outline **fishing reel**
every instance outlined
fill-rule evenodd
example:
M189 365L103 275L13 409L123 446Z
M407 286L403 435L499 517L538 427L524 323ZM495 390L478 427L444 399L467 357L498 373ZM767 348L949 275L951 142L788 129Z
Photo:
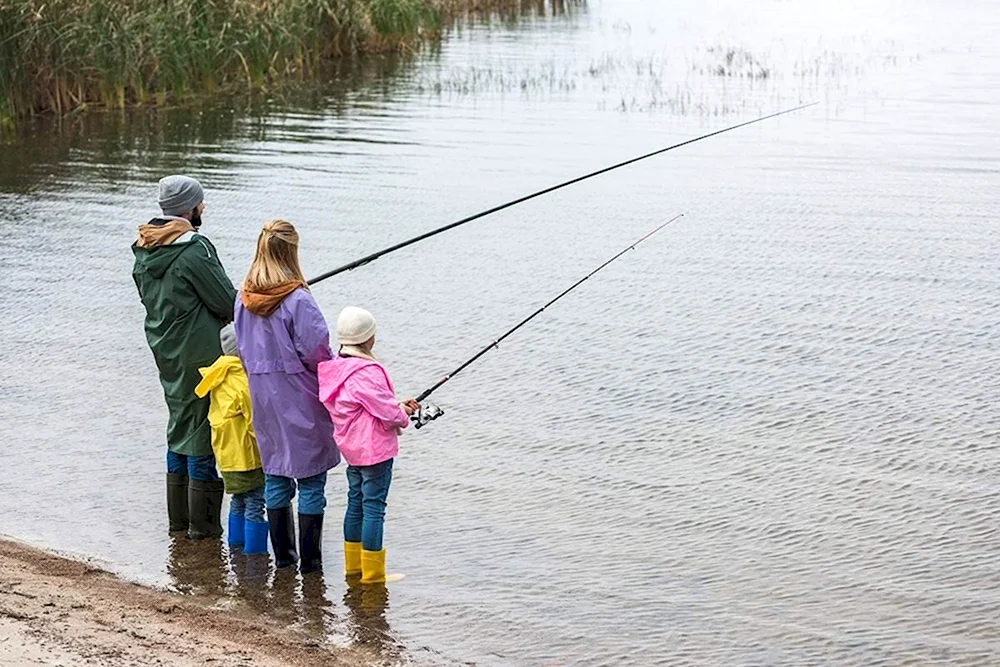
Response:
M424 403L411 417L411 421L413 422L416 429L420 429L427 424L435 420L444 415L444 411L439 407L432 404Z

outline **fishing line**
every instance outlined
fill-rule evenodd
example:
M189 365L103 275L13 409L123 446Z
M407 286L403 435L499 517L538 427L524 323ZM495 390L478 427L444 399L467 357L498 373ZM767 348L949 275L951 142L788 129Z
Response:
M383 256L439 234L511 207L577 183L693 143L760 122L805 109L819 103L813 102L747 121L684 141L616 164L515 199L461 219L370 254L308 280L308 285L313 285L341 273L361 267Z
M500 343L541 314L549 307L567 295L603 269L672 223L681 218L685 214L679 214L660 225L609 259L546 303L460 365L450 373L444 376L433 385L417 396L415 400L420 404L438 389L475 362L489 351L498 347ZM415 423L415 427L419 429L444 414L442 409L433 405L423 405L411 418Z

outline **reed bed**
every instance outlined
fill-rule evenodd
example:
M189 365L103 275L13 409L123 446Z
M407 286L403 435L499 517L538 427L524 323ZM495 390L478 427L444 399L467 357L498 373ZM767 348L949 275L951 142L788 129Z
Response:
M443 24L463 11L515 11L526 5L536 11L561 0L317 0L0 0L0 128L13 125L15 119L41 112L63 114L92 105L111 107L167 103L191 96L243 89L253 92L271 92L289 84L318 76L329 59L361 53L404 50L440 33Z

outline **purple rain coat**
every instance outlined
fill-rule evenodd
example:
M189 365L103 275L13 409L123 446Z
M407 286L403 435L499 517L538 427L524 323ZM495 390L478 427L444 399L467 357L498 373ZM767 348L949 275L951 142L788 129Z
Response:
M284 298L277 309L266 317L254 314L245 308L241 299L237 298L235 308L235 329L240 356L249 381L252 410L252 420L265 473L293 478L310 477L327 471L339 463L340 455L333 438L333 427L328 412L318 398L317 365L332 358L327 324L313 296L305 288L299 288Z

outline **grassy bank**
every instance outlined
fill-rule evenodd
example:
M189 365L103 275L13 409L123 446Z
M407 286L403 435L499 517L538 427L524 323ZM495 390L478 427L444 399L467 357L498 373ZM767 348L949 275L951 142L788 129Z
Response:
M508 9L526 4L545 11L548 4L562 5L561 0L366 0L6 0L0 3L0 126L12 124L17 118L41 112L64 113L91 105L121 107L138 104L162 104L191 95L244 88L251 91L268 90L316 76L329 59L366 52L398 50L411 47L436 34L459 12Z

